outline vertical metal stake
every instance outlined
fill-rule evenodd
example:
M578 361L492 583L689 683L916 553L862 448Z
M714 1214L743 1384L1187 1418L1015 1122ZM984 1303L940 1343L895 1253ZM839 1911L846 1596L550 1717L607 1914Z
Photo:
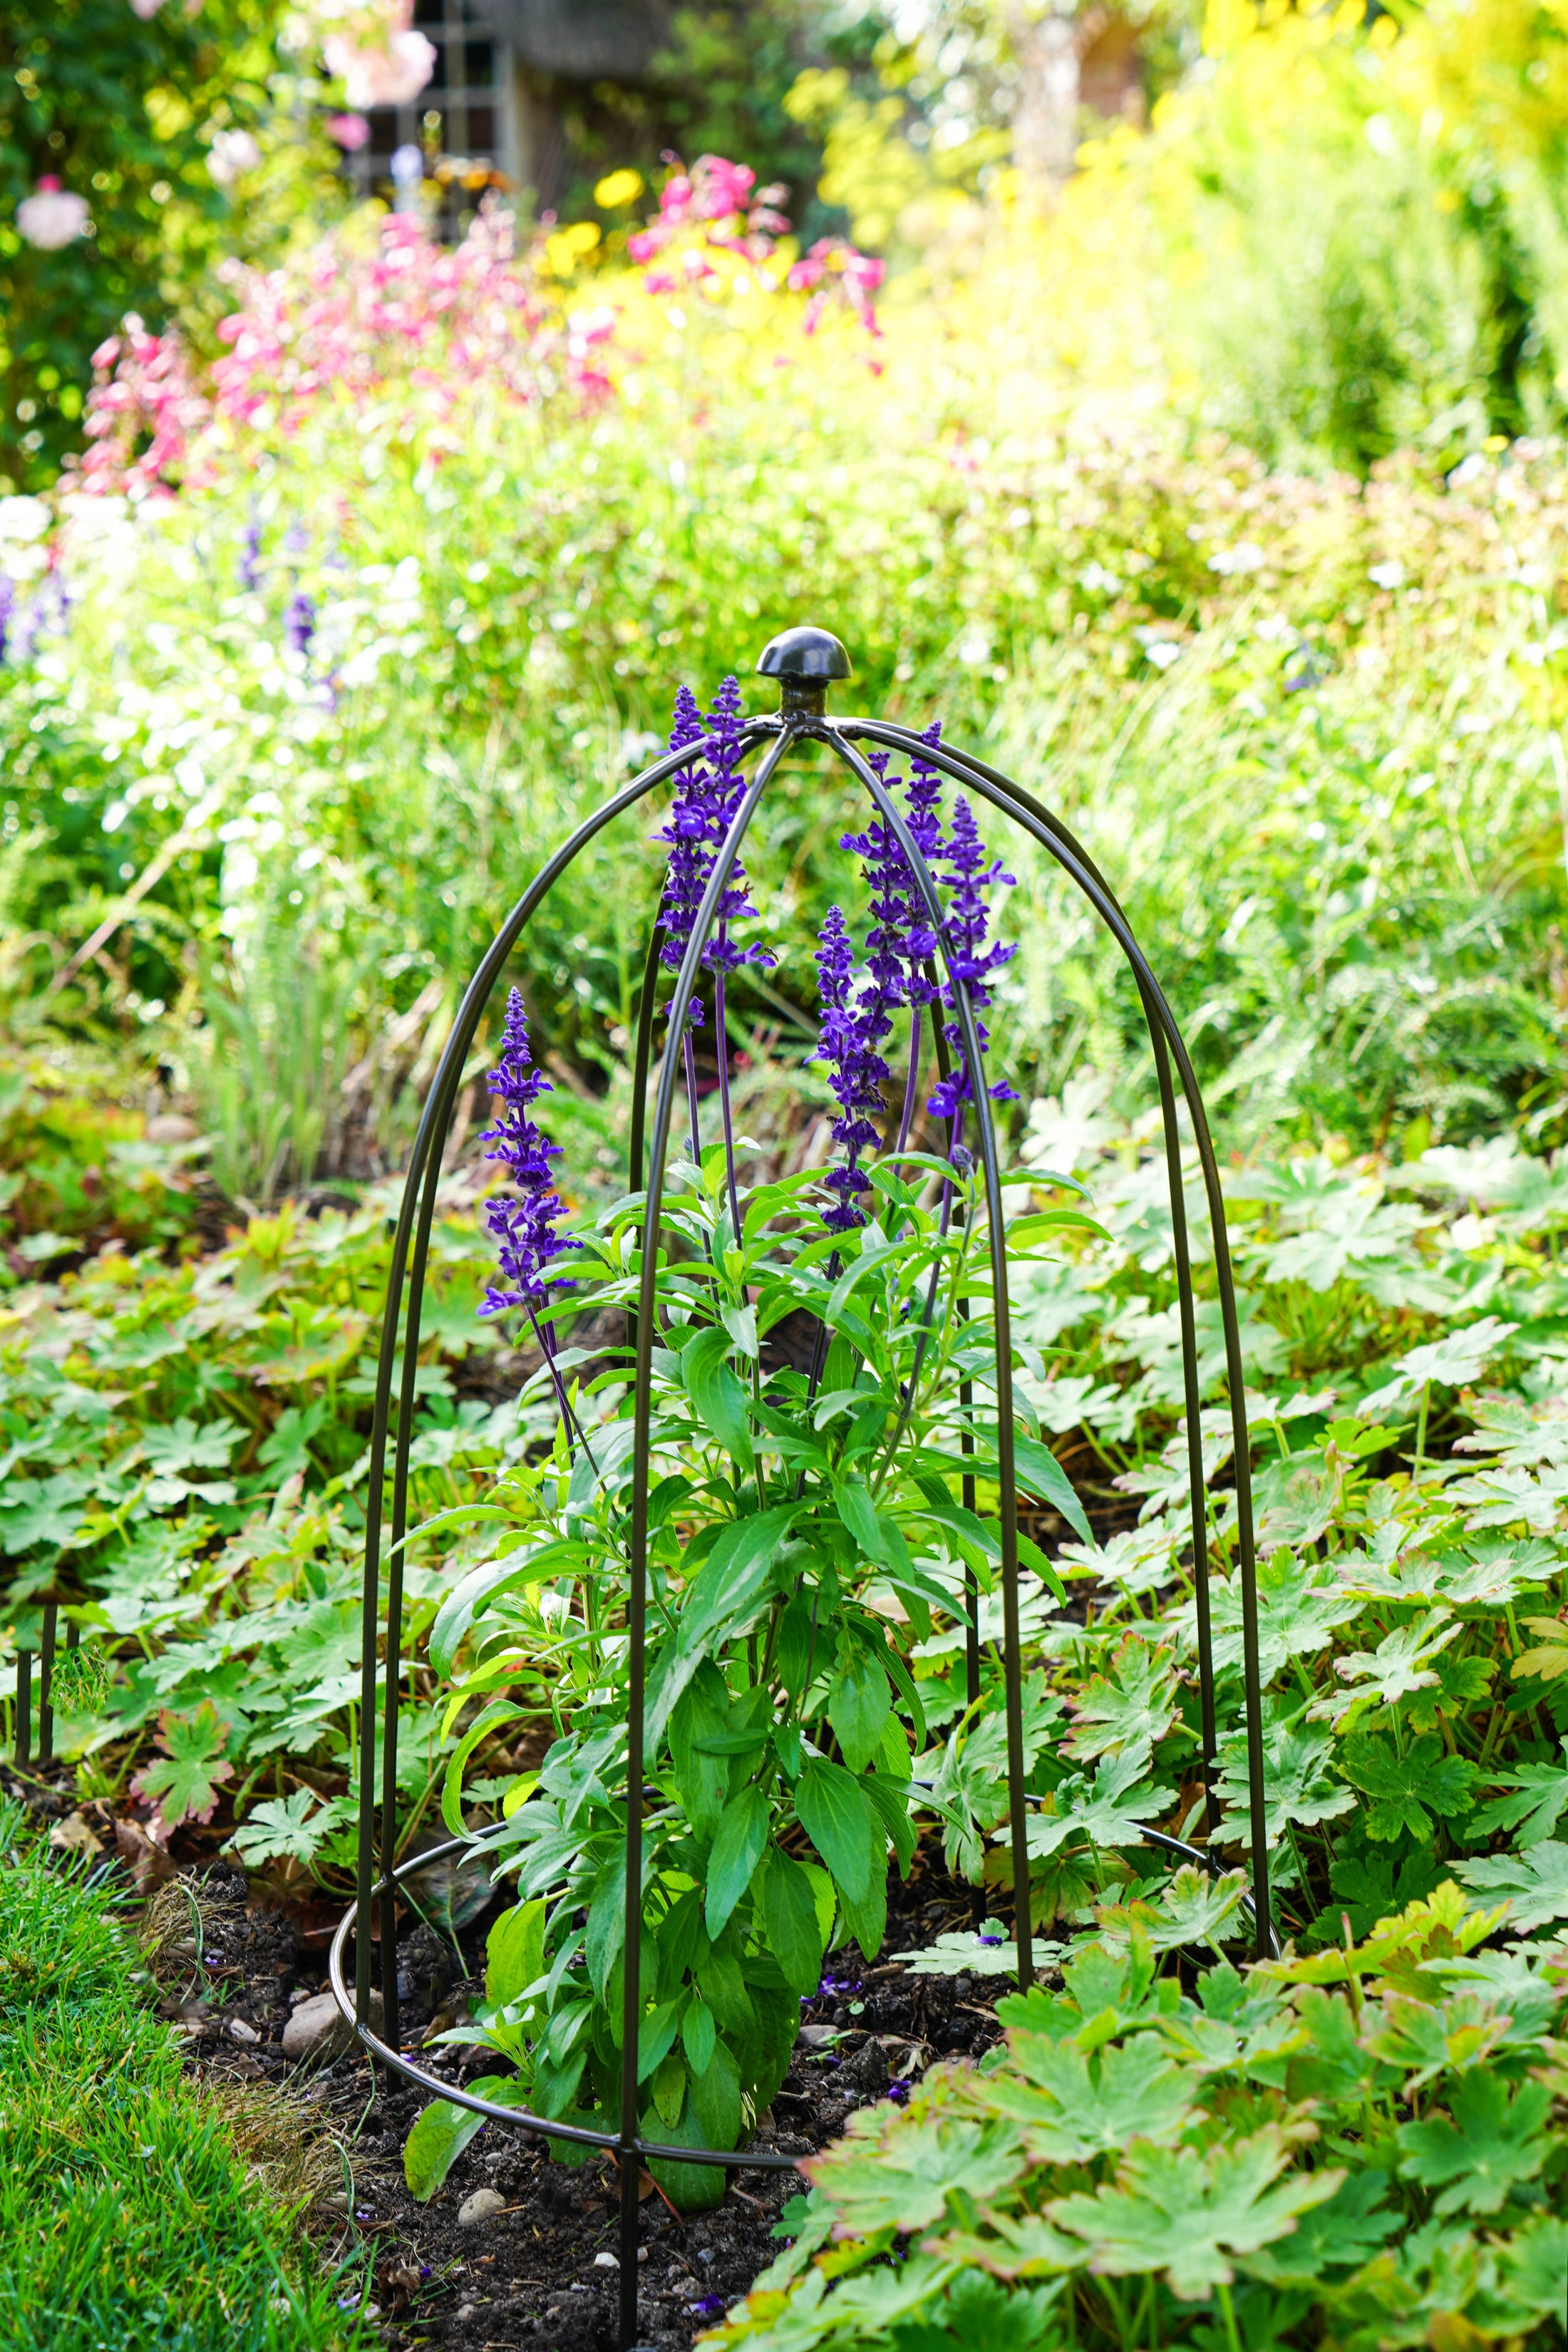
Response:
M29 1765L31 1749L31 1703L33 1653L30 1649L19 1649L17 1654L16 1683L16 1732L14 1748L15 1763L20 1769Z
M41 1769L53 1762L53 1723L52 1689L58 1631L58 1604L51 1600L44 1606L39 1706L39 1733L38 1763Z

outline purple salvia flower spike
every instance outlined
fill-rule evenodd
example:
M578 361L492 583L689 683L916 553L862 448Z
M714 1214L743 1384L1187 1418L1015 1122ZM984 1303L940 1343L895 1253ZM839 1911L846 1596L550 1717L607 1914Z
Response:
M877 1116L883 1109L883 1089L892 1076L879 1046L893 1027L876 980L856 990L853 955L841 910L833 906L825 919L816 955L823 1010L819 1043L814 1057L830 1066L829 1085L841 1114L831 1125L832 1139L846 1150L846 1164L828 1172L824 1184L837 1198L823 1219L829 1231L850 1231L867 1223L856 1196L868 1189L869 1179L859 1164L860 1154L880 1139Z
M951 1121L973 1096L964 1049L963 1027L956 1016L955 982L963 983L975 1015L976 1033L982 1054L990 1039L981 1014L991 1003L990 978L1016 956L1016 946L997 941L987 946L991 913L984 894L992 886L1011 886L1016 878L1003 870L1001 860L989 860L967 801L959 798L955 804L951 835L943 852L949 872L943 877L949 895L944 927L952 958L952 981L942 990L942 1001L952 1017L944 1024L944 1034L956 1054L955 1063L927 1104L931 1114ZM986 1088L991 1100L1017 1100L1016 1091L1001 1081Z
M571 1289L569 1277L547 1271L555 1259L581 1245L553 1230L564 1206L554 1189L550 1163L561 1151L529 1115L539 1095L552 1091L548 1079L531 1064L524 1005L515 987L509 995L500 1064L486 1084L500 1106L494 1123L479 1139L495 1147L484 1155L507 1166L518 1197L494 1196L486 1203L486 1223L500 1244L500 1275L507 1288L492 1284L479 1312L488 1316L521 1306L532 1318L554 1288ZM552 1339L540 1333L547 1354L553 1354Z
M303 589L296 592L287 609L284 619L284 638L289 649L303 656L308 656L316 627L316 609L314 601Z

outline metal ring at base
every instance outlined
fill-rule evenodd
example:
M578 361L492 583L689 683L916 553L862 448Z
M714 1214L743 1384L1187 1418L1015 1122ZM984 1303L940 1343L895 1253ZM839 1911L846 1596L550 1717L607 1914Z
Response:
M437 2096L500 2124L612 2153L670 2162L715 2165L727 2168L795 2171L799 2159L768 2151L694 2149L650 2142L554 2121L522 2109L500 2105L444 2082L395 2051L354 2014L353 2000L342 1977L342 1955L358 1907L350 1906L334 1934L328 1954L329 1987L340 2012L367 2048L400 2074ZM411 1857L388 1877L377 1881L371 1893L374 1901L406 1873L420 1869L458 1850L470 1851L477 1839L455 1838Z
M363 2043L397 2073L438 2097L509 2126L614 2153L627 2152L658 2160L784 2171L796 2169L798 2159L769 2151L692 2149L634 2139L534 2116L528 2111L500 2105L442 2081L396 2051L355 2016L353 1998L342 1976L342 1955L358 1911L350 1906L333 1936L328 1953L329 1986L337 2009ZM488 1833L484 1829L470 1837L454 1838L412 1857L371 1890L374 1901L407 1872L423 1868L458 1850L469 1851ZM1215 1876L1224 1868L1218 1858L1183 1840L1138 1824L1140 1840L1152 1848L1177 1854ZM1267 1929L1274 1958L1281 1957L1280 1940L1270 1921ZM1242 1894L1242 1907L1257 1916L1250 1891ZM504 1822L491 1825L497 1832L506 1826Z

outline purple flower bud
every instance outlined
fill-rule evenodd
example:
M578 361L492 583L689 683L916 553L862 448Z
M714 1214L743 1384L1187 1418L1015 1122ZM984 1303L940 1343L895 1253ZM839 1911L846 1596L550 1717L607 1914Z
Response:
M258 587L260 577L260 563L261 531L259 520L253 515L242 540L240 560L237 571L237 584L242 593L252 593Z
M860 1154L880 1139L878 1117L883 1108L882 1089L892 1075L879 1050L880 1042L892 1029L883 989L875 977L858 992L854 987L854 960L841 909L832 907L824 921L816 960L819 971L822 1013L818 1047L812 1057L830 1066L829 1086L840 1107L840 1117L831 1123L832 1137L846 1151L846 1162L825 1177L825 1187L837 1196L835 1205L825 1213L824 1223L832 1231L849 1231L865 1224L866 1215L854 1196L867 1190L870 1181L859 1165Z
M955 1050L954 1066L928 1101L931 1113L951 1121L973 1096L961 1024L956 1016L955 982L963 982L975 1013L976 1037L983 1054L990 1034L979 1015L991 1001L989 979L1016 954L1016 944L986 943L991 914L984 893L994 885L1012 886L1015 877L1004 871L1000 860L989 860L967 801L960 798L955 803L952 833L943 854L948 869L943 878L948 893L944 927L952 961L952 979L942 990L942 1002L952 1016L943 1024L945 1036ZM1002 1081L987 1088L991 1100L1017 1100L1016 1092Z
M486 1223L500 1243L500 1273L508 1288L490 1285L479 1313L489 1316L517 1306L532 1311L547 1301L552 1289L574 1287L565 1276L545 1272L555 1258L581 1245L553 1230L564 1206L555 1191L549 1163L561 1150L528 1114L539 1095L552 1090L548 1080L531 1064L524 1008L520 992L513 988L509 996L500 1065L487 1081L489 1092L502 1105L494 1123L479 1139L497 1148L484 1155L507 1166L519 1198L496 1194L486 1204Z
M668 971L679 971L712 868L745 792L739 741L742 719L738 681L726 677L705 721L689 688L678 689L670 743L672 751L716 736L709 755L676 771L670 819L651 836L670 845L660 913L662 934L658 960ZM760 944L739 948L728 935L733 922L755 916L742 864L737 859L717 908L713 930L702 952L702 966L709 971L729 972L745 965L771 967L777 960ZM689 1018L700 1024L703 1009L694 997Z
M284 624L284 639L290 650L302 656L308 656L316 627L316 607L313 600L304 590L298 590L286 610Z

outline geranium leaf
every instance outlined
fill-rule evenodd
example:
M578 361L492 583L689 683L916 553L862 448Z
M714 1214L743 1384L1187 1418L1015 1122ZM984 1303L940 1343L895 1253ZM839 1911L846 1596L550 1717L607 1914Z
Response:
M1206 2149L1133 2147L1118 2174L1115 2186L1063 2199L1045 2210L1048 2221L1088 2242L1093 2269L1117 2276L1164 2271L1176 2295L1194 2300L1233 2280L1233 2257L1250 2254L1291 2232L1300 2215L1331 2197L1346 2176L1338 2167L1296 2174L1278 2187L1271 2186L1289 2160L1289 2144L1277 2126L1267 2126L1248 2137Z
M1452 2119L1438 2116L1399 2126L1402 2176L1437 2191L1434 2210L1440 2216L1464 2211L1479 2215L1497 2213L1515 2187L1537 2176L1550 2148L1542 2130L1551 2112L1552 2092L1543 2083L1526 2082L1513 2093L1497 2074L1484 2068L1464 2074L1449 2100Z
M222 1759L231 1727L219 1719L210 1699L187 1717L176 1717L166 1711L161 1716L158 1743L165 1754L153 1759L131 1783L137 1793L158 1800L159 1817L172 1829L187 1818L206 1822L216 1809L217 1787L233 1777L233 1765Z
M1542 1839L1521 1853L1457 1864L1458 1876L1489 1901L1508 1901L1510 1927L1522 1934L1551 1920L1568 1916L1568 1843Z
M1406 1832L1422 1844L1430 1843L1434 1833L1433 1815L1453 1817L1468 1811L1477 1769L1468 1759L1447 1753L1437 1735L1426 1733L1410 1742L1400 1755L1390 1741L1374 1736L1351 1741L1344 1749L1341 1767L1347 1778L1371 1800L1365 1818L1368 1835L1380 1842L1394 1843Z

